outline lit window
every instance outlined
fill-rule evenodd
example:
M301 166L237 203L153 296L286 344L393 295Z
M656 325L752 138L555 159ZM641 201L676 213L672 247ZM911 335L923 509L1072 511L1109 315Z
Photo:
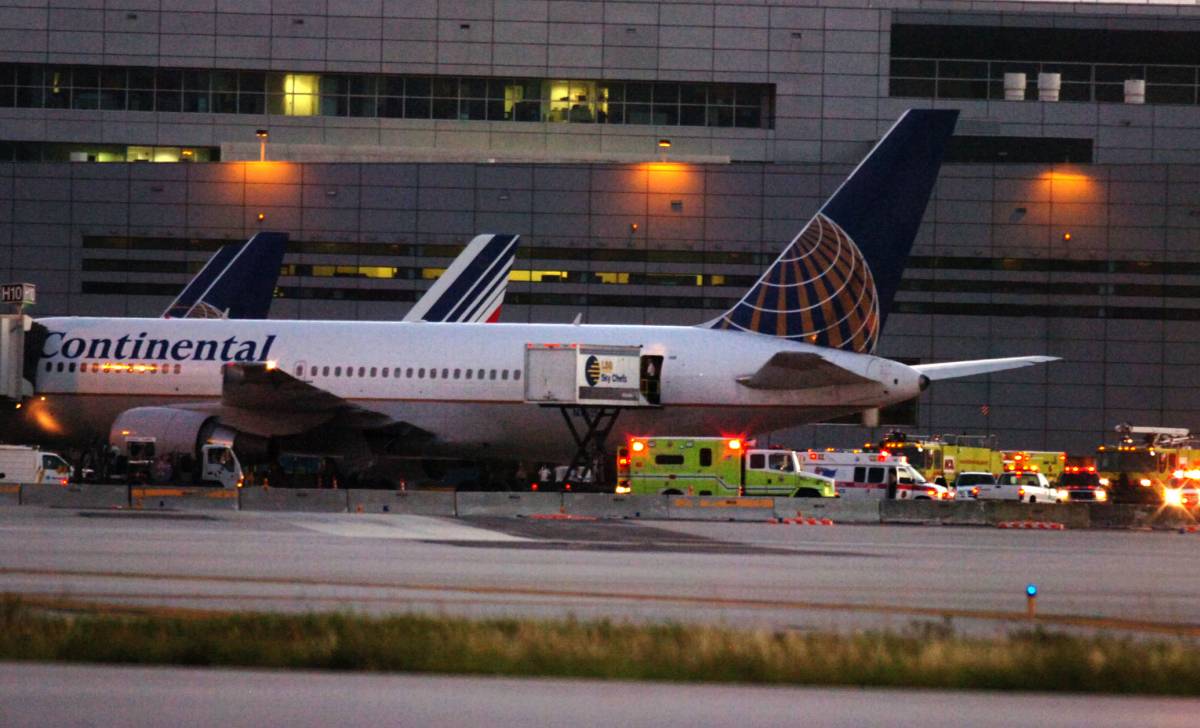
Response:
M293 116L312 116L317 114L318 104L317 90L319 78L316 74L286 74L284 78L284 115Z

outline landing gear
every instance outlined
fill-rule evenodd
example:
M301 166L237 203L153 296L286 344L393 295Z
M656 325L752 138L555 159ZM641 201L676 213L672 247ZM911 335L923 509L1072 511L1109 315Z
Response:
M563 407L559 408L576 444L576 450L568 469L568 478L563 487L575 490L587 490L599 492L614 491L615 481L605 443L614 426L620 411L619 407ZM585 474L590 472L590 482L581 483L577 480L587 480ZM572 482L572 474L576 474L577 482Z

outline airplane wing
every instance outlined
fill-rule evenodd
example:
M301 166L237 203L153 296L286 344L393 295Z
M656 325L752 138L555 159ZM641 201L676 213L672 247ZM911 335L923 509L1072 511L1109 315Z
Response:
M739 377L737 381L744 386L754 389L771 389L784 390L803 389L829 386L874 383L875 381L843 368L812 352L777 352L754 375Z
M1047 356L1024 356L1014 357L948 362L913 365L914 369L932 381L962 377L1020 368L1061 360L1061 357Z
M220 423L241 431L258 436L284 436L300 434L324 426L333 426L341 429L378 430L388 429L407 436L431 436L429 432L363 408L327 391L300 380L281 370L262 363L227 364L223 370L222 395L219 409Z
M494 322L498 319L519 239L518 235L485 234L476 236L448 268L405 316L403 321L456 322Z

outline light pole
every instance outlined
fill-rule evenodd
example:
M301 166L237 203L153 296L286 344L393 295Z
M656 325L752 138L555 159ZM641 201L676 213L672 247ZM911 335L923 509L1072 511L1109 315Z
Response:
M260 161L265 161L265 155L266 145L269 134L268 129L256 129L256 136L260 142Z

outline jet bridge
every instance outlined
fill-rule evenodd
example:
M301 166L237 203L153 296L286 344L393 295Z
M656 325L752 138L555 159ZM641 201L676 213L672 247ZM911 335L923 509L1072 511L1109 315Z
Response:
M32 380L26 379L26 345L27 333L33 328L33 319L21 312L23 307L35 303L35 288L29 284L0 284L0 400L19 401L33 394ZM11 306L11 313L2 310Z
M525 402L559 408L577 448L570 465L571 471L582 473L586 468L591 471L591 485L599 490L612 482L605 443L622 409L660 406L662 355L643 355L641 346L566 344L530 344L526 348L525 371Z

